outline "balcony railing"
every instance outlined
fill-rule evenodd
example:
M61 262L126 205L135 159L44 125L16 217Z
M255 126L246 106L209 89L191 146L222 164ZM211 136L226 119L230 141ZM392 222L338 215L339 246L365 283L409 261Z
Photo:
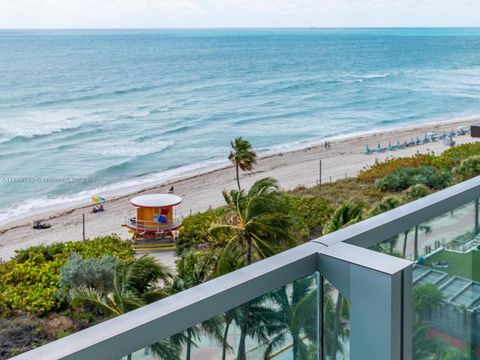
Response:
M308 289L315 289L313 307L305 302L297 303L306 308L298 312L303 329L296 339L305 337L310 332L309 340L304 342L316 359L331 359L337 356L326 341L326 333L331 333L323 316L335 293L342 294L349 303L349 344L339 337L340 346L348 350L350 360L411 360L421 344L413 336L413 328L419 321L427 327L428 337L437 337L448 344L448 339L458 339L465 335L464 344L473 355L476 350L476 315L468 318L465 311L472 313L478 308L474 279L468 279L447 299L445 293L442 301L446 306L437 306L424 313L413 306L413 287L421 283L418 271L436 271L433 256L437 255L437 265L449 263L450 268L423 277L425 283L437 284L440 290L448 288L439 278L464 278L455 274L462 262L453 262L454 256L440 251L450 251L443 244L453 241L472 241L478 231L478 199L480 195L480 177L467 181L292 249L141 308L18 356L16 360L45 359L118 359L127 356L137 359L154 359L154 345L196 325L222 316L232 309L248 310L252 306L269 308L270 297L278 295L278 289L289 289L284 292L291 299L293 285L308 278ZM269 337L248 346L247 359L260 359L264 356L254 352L260 349L263 353L266 343L273 338ZM465 271L467 278L470 265L470 277L480 276L480 265L471 262ZM275 348L273 359L279 359L286 346ZM202 358L217 360L219 352L212 352ZM471 309L455 305L455 301L468 303ZM456 324L449 333L448 322L456 320ZM289 347L294 339L290 335L284 342ZM417 266L401 257L418 260ZM428 226L437 229L429 232L422 230ZM331 284L328 289L324 284L326 280ZM423 323L421 316L429 316ZM233 344L240 340L234 336ZM473 239L467 236L471 231ZM254 342L251 336L247 342Z
M137 220L135 211L133 214L129 214L126 218L125 223L129 228L134 229L140 232L148 232L153 233L158 232L162 232L178 228L182 221L178 218L174 218L170 223L166 224L161 223L157 221L153 221Z

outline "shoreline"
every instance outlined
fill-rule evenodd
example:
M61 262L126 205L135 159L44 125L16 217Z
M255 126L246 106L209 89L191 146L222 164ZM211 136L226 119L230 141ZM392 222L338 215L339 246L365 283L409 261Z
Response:
M128 211L130 198L139 194L158 192L166 192L173 184L176 193L184 198L184 202L177 208L176 216L181 217L223 204L222 190L235 187L235 174L227 160L222 163L219 159L217 164L181 172L176 176L148 184L140 184L110 198L105 203L106 213L90 214L92 204L80 203L27 215L0 225L0 258L6 259L12 256L17 249L37 244L71 240L76 241L82 239L81 218L84 212L87 218L87 238L113 233L117 233L124 238L129 234L121 226ZM468 126L473 123L480 121L480 116L471 117L373 130L365 132L332 136L313 141L287 145L281 145L258 153L258 162L253 173L244 173L241 177L242 184L246 187L261 177L271 176L279 180L281 187L286 190L301 186L314 186L318 180L318 160L322 158L322 182L355 176L363 167L390 157L410 156L418 152L423 153L430 151L438 153L448 148L440 141L405 149L370 155L364 155L365 144L373 148L380 142L386 145L389 141L396 143L397 138L402 142L416 136L423 138L424 134L431 131L438 132L449 131L460 125ZM40 231L31 229L31 222L41 219L52 223L52 228ZM459 144L476 141L469 136L456 137ZM325 149L323 145L324 141L334 142L331 148Z
M91 206L90 198L96 194L111 199L138 193L144 190L192 177L205 175L217 170L223 170L231 165L225 158L213 158L197 163L189 164L171 168L158 172L147 174L86 190L49 199L37 198L31 201L39 202L43 200L55 203L37 208L30 208L19 214L0 220L0 235L4 229L24 220L38 217L43 219L51 214L64 212L73 209ZM321 147L325 141L339 141L354 140L359 138L370 137L375 138L374 134L381 134L396 131L403 131L407 129L416 130L427 129L438 126L455 125L480 121L480 115L470 115L446 120L435 120L415 125L411 124L373 129L369 130L338 134L309 140L303 140L289 143L274 145L269 148L257 151L258 159L267 159L279 153L287 154L314 147ZM372 149L377 144L369 144ZM421 138L425 134L418 133Z

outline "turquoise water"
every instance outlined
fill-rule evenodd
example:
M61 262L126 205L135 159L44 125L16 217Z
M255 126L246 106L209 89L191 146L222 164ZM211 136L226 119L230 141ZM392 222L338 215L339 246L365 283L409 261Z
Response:
M408 29L323 30L315 29L281 30L52 31L0 31L0 222L45 206L87 199L93 194L160 179L189 167L201 166L225 157L231 137L243 135L261 150L355 132L480 114L480 29Z

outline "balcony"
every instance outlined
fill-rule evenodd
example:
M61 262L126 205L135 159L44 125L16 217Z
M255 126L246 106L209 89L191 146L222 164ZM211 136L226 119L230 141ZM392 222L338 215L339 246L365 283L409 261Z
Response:
M248 322L231 323L231 344L246 341L247 354L236 355L233 345L225 359L263 359L266 348L271 347L271 359L314 359L395 360L430 359L424 353L430 341L441 341L447 349L464 353L463 359L478 359L480 354L480 252L478 248L480 178L475 178L297 247L180 293L18 356L16 360L51 359L155 359L155 351L173 337L200 324L225 318L228 314L250 314ZM222 359L222 345L200 334L192 359ZM324 315L342 296L348 304L348 331L341 334L335 331L339 324ZM280 331L268 333L264 337L256 336L265 322L258 315L269 310L286 326ZM436 304L414 303L414 295L426 286L433 286L440 295ZM250 335L246 338L237 337L239 326L251 327ZM272 305L272 298L282 296L287 310ZM295 299L298 289L303 289L305 296Z

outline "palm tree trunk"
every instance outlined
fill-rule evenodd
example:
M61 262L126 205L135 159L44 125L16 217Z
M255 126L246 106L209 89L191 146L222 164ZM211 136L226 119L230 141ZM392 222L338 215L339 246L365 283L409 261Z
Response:
M241 328L241 332L238 351L237 356L237 360L246 360L246 337L248 329L249 313L250 307L248 301L243 307L244 318L242 320ZM245 239L246 243L246 264L247 266L251 264L252 242L250 238L247 235Z
M247 236L245 240L246 240L246 264L247 266L251 264L252 248L252 242L250 238L250 237Z
M245 317L242 323L241 329L241 333L240 337L238 350L237 355L237 359L235 360L246 360L246 337L248 325L248 317L249 307L248 302L247 304L244 308L245 313Z
M190 329L188 329L187 332L187 341L186 356L186 360L190 360L191 356L191 340L192 334Z
M417 260L419 256L418 245L418 237L419 227L418 224L415 228L414 241L414 260Z
M336 305L335 314L333 333L332 339L331 356L330 360L335 360L338 349L337 345L338 343L338 338L340 330L340 321L341 309L343 301L343 297L341 293L339 291L338 293Z
M230 324L232 322L228 321L230 322L226 322L223 336L222 341L222 360L226 360L227 345L227 341Z
M406 256L406 251L408 235L409 231L405 231L404 234L404 238L402 254L403 258L407 257Z
M293 360L297 360L299 357L300 356L299 349L300 344L299 343L299 335L296 331L294 334L292 333L293 342L292 347L293 356Z
M241 191L241 188L239 178L239 166L237 162L236 165L236 178L237 182L238 190Z

